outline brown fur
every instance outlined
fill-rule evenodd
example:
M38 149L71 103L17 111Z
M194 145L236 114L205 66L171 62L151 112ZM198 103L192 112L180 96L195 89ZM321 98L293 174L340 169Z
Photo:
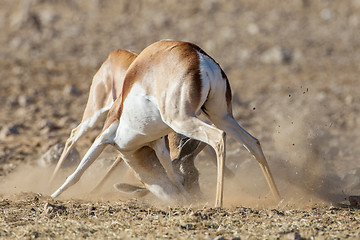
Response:
M110 62L111 70L111 72L115 73L118 69L118 66L123 66L128 68L132 62L136 59L137 55L133 53L126 50L118 49L109 54L107 61ZM122 82L114 82L114 77L112 80L113 94L114 101L121 94L121 90L120 92L116 92L117 89L122 89L121 85L118 87L114 87L113 85L120 84L122 84Z
M199 62L198 54L195 51L203 52L199 47L191 43L183 42L174 42L170 41L168 42L162 42L157 49L157 52L153 52L146 49L141 53L142 58L138 58L131 64L125 77L122 92L110 110L104 128L105 129L111 125L115 121L120 119L122 112L122 107L124 102L134 83L141 78L142 75L150 71L152 66L156 66L164 62L163 56L167 57L167 62L183 62L186 64L176 67L186 69L184 76L181 77L186 79L190 75L192 76L191 89L189 99L191 99L192 110L198 109L200 101L201 81ZM163 73L167 76L158 76L158 79L162 79L171 80L173 74L178 73L164 70ZM161 93L163 88L167 88L167 84L171 83L171 81L166 81L164 85L158 86L157 91L158 96ZM182 54L172 54L170 53L176 49L177 53L179 52ZM163 54L158 54L158 52L163 52ZM154 47L150 50L156 49ZM150 61L153 64L149 64Z
M214 67L213 63L217 64L214 70L218 75L221 70L221 76L201 79L199 54L209 56L195 45L190 43L173 41L160 41L149 46L138 56L130 66L125 77L122 92L111 108L104 129L108 128L113 122L120 120L124 107L129 108L129 113L137 117L146 118L133 122L126 121L116 129L112 129L106 134L102 134L98 142L94 143L77 169L52 196L56 197L79 180L82 174L100 154L104 147L112 141L122 153L122 157L127 160L127 164L136 171L138 178L145 182L151 191L160 198L177 200L190 198L184 187L176 176L169 158L163 150L163 142L156 142L172 130L183 134L189 138L196 139L209 145L215 150L218 168L215 207L221 207L223 200L223 188L226 139L226 132L228 132L248 149L255 157L262 169L275 198L280 199L278 191L263 153L258 140L253 137L240 126L233 117L231 111L231 90L227 79L221 68L211 57L207 57L204 63ZM150 143L151 148L156 152L157 158L164 169L148 165L151 155L146 155L140 159L135 152ZM109 139L109 134L114 135L117 131L126 132L127 128L134 129L142 128L141 136L136 132L125 138ZM215 126L211 126L195 116L205 105L210 119ZM132 101L149 106L151 113L146 109L138 108L139 114L132 113L133 102L124 101L128 98ZM194 144L189 144L190 148L183 147L183 159L187 153L194 153ZM213 70L206 70L203 74L210 74ZM202 82L211 84L203 87ZM221 87L212 89L212 85ZM192 177L197 178L196 171Z

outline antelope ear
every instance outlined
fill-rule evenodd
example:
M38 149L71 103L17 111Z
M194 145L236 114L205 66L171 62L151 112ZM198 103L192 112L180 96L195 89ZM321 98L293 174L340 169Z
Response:
M149 193L149 190L144 187L132 185L124 183L117 183L119 184L114 184L114 188L120 192L125 194L134 195L137 197L143 197Z

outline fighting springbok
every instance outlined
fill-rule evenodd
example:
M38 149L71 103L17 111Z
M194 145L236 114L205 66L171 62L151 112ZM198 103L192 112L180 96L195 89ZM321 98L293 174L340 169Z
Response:
M184 42L164 40L154 43L143 50L129 67L125 77L122 92L111 107L103 129L86 154L73 174L69 176L65 182L51 197L56 197L78 181L86 169L92 164L107 145L111 144L119 150L121 156L136 175L152 193L164 200L175 200L179 197L187 195L183 193L183 185L179 184L180 180L173 171L169 153L166 149L165 136L173 131L182 134L187 137L206 143L214 149L217 157L217 183L215 207L221 207L223 202L223 190L226 132L243 144L254 156L259 163L274 197L279 200L280 196L258 140L245 131L234 119L232 113L230 85L224 72L214 60L195 44ZM205 113L216 127L210 125L202 121L197 117L201 112ZM165 170L159 165L163 165Z
M122 91L123 82L127 69L137 56L136 54L127 50L117 49L109 54L107 58L93 78L86 107L80 124L76 128L71 131L71 134L67 141L50 180L51 185L61 167L77 141L89 131L94 128L99 121L103 118ZM184 186L188 192L194 192L187 186L198 186L198 175L193 175L197 171L194 164L194 160L197 155L205 146L198 143L201 143L193 139L190 141L185 137L179 134L172 132L168 138L168 146L172 160L176 159L175 170L182 175L186 182L191 182L194 184L185 184ZM113 170L123 159L119 156L103 179L99 183L93 191L100 188ZM205 151L211 160L215 159L209 147L205 147ZM225 165L225 176L231 176L234 174ZM187 146L191 143L194 147ZM192 152L188 151L191 147ZM183 145L186 146L183 151Z
M118 49L110 53L106 61L102 64L100 68L94 76L90 88L88 99L82 119L79 125L71 131L70 137L66 141L65 146L52 175L50 180L50 184L52 183L65 160L75 145L78 140L97 125L97 123L105 117L113 103L122 91L123 81L127 70L130 65L137 56L135 53L126 50Z

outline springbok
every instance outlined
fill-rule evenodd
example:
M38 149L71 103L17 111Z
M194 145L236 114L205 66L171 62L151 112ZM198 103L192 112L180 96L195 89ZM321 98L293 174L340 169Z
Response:
M280 200L280 195L273 179L259 141L243 129L233 118L231 102L231 90L227 77L219 65L208 55L204 51L194 44L186 42L163 40L150 45L142 51L129 67L125 77L122 92L110 109L102 131L98 136L74 172L51 197L56 197L78 181L83 173L96 159L109 143L119 150L121 156L136 175L152 193L164 200L175 200L182 196L187 197L177 175L173 172L169 154L167 150L164 136L174 131L188 137L205 143L214 148L217 158L217 182L215 206L221 208L223 201L223 190L226 132L243 144L254 156L260 165L272 193L276 199ZM197 117L201 112L205 113L216 127L210 125L202 121ZM160 167L159 163L163 164L164 169Z
M135 53L127 50L117 49L109 54L107 58L93 78L86 107L80 124L76 128L71 131L71 135L67 140L65 146L49 182L51 184L77 141L89 131L94 128L99 121L103 118L122 91L123 82L127 69L137 56ZM215 159L212 155L211 149L202 145L197 141L193 139L190 141L184 136L172 132L168 138L169 148L171 159L176 159L175 169L180 173L187 182L193 182L192 186L198 185L198 174L194 175L197 170L193 162L198 153L205 147L205 151L211 160ZM103 184L115 167L122 161L121 156L119 156L103 179L100 182L93 191L98 190ZM225 166L225 175L230 177L233 175L232 171ZM191 186L186 183L185 187L187 191L194 192L187 186ZM188 146L190 142L195 147ZM188 152L191 147L192 152ZM186 146L183 151L183 145ZM194 176L197 176L196 180Z
M94 76L91 85L88 99L81 122L78 126L71 131L70 137L66 141L65 146L52 175L50 180L50 184L52 183L65 160L75 145L76 142L89 131L95 127L99 121L103 119L111 107L113 103L120 94L122 92L123 82L127 69L137 56L135 53L126 50L118 49L110 53L106 61L102 64L100 68Z

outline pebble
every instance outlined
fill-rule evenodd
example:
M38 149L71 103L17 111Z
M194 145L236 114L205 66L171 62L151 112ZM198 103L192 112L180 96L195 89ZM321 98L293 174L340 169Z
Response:
M48 10L44 10L40 12L39 13L39 18L42 25L49 25L53 24L57 21L59 17L57 13L54 11Z
M14 96L9 96L6 101L6 106L9 108L15 108L17 107L19 103L18 104L18 99Z
M61 205L59 206L52 204L48 202L44 205L44 210L42 214L44 215L48 215L52 213L54 213L60 211L66 211L66 207Z
M333 16L332 11L326 8L325 7L322 11L321 9L320 15L323 20L330 20L332 17Z
M26 107L30 105L30 104L34 102L34 101L31 97L23 95L22 95L18 97L18 104L22 107Z
M0 134L0 139L3 140L7 138L7 137L12 135L16 135L20 134L19 129L20 125L18 124L14 124L6 126L5 126L1 129Z
M59 127L53 122L49 120L42 120L38 125L38 127L41 131L43 134L49 133L55 130L59 129Z
M219 236L214 239L215 240L226 240L226 238L222 236Z
M303 239L299 233L297 232L289 232L291 233L286 233L283 235L282 235L280 239L283 240L292 240Z
M360 196L349 196L349 201L351 206L356 207L360 207Z
M279 46L276 46L264 52L261 57L261 61L264 63L268 64L291 63L293 56L291 55L293 55L291 50L283 48Z
M80 95L80 93L78 89L73 85L67 85L65 86L63 91L65 95L78 96Z

